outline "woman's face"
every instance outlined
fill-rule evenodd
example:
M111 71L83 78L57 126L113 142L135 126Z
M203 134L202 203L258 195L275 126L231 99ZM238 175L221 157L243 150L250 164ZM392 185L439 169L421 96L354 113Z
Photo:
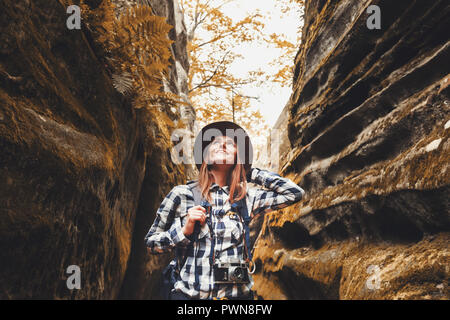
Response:
M233 139L229 137L225 136L219 136L214 139L210 146L209 151L209 164L221 164L234 165L236 157L237 152L237 148L235 143Z

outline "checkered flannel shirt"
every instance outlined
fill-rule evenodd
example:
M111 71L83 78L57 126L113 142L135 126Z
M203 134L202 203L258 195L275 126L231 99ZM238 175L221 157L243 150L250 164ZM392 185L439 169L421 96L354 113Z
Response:
M205 299L220 298L233 298L244 297L248 295L254 283L250 275L250 284L214 284L214 277L210 263L211 244L214 240L215 260L233 257L244 258L244 227L242 219L239 215L226 214L232 209L229 200L229 186L221 187L214 182L210 188L212 201L210 223L205 223L200 230L197 241L193 241L192 236L186 237L181 230L186 221L187 211L194 206L193 195L188 185L180 185L173 188L162 202L157 212L155 220L145 238L146 244L154 254L166 253L176 248L176 258L170 262L174 264L178 261L185 261L180 270L179 277L174 286L174 291L180 291L193 298ZM252 168L247 181L266 188L247 187L246 201L249 214L252 218L259 214L286 207L301 200L304 194L304 190L290 180L268 171ZM199 274L199 291L194 287L196 270ZM209 224L213 230L213 237L211 237ZM189 180L188 184L194 182Z

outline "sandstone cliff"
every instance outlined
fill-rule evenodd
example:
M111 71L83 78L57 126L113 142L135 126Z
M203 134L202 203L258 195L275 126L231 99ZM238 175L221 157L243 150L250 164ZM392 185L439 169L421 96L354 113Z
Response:
M297 205L266 216L255 253L259 270L255 277L257 295L267 299L449 299L449 184L450 124L449 77L448 5L446 1L400 1L347 0L343 1L307 1L302 43L296 59L293 93L288 108L288 136L292 147L279 172L293 179L306 190L307 196ZM381 29L369 30L366 24L369 15L367 8L371 5L378 5L381 10Z
M0 299L42 298L47 299L91 299L146 298L155 296L154 276L169 257L156 259L146 254L143 240L161 200L173 185L184 182L186 168L171 161L169 152L171 131L183 117L187 125L193 118L188 106L181 111L171 110L162 105L158 108L134 110L129 100L114 89L111 79L103 63L105 57L97 49L90 29L83 24L81 30L67 30L66 25L66 7L59 1L5 1L0 4L0 176ZM167 22L175 26L169 35L175 41L172 47L174 58L167 85L172 92L182 96L187 94L184 74L188 72L185 29L176 13L176 1L154 1L154 11L167 17ZM66 285L68 265L78 265L81 271L81 290L69 290ZM98 6L100 1L85 1L92 7Z

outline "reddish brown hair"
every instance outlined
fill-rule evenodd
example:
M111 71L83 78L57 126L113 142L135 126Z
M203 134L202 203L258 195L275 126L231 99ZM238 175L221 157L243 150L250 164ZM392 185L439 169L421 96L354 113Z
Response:
M239 152L237 152L235 164L231 170L227 178L227 185L230 187L229 192L229 200L231 204L245 197L247 188L246 173L243 164L238 161L239 157ZM207 155L200 168L198 180L202 195L210 202L212 201L209 192L210 187L214 182L214 177L209 169L211 165L208 165L209 153L209 145L207 148L206 155Z

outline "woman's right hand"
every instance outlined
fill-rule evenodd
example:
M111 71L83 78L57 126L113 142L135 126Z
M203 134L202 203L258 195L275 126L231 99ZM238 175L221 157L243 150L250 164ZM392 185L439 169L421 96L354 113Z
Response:
M193 207L188 210L186 222L182 229L184 235L186 236L190 236L194 231L196 221L199 221L202 226L205 224L206 220L206 209L199 205Z

